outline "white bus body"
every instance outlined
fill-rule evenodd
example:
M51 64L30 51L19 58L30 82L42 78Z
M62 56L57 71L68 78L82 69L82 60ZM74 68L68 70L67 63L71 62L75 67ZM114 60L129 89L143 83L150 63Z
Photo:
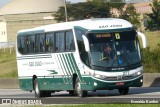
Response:
M17 37L17 58L19 81L21 89L28 91L36 90L35 91L36 98L37 97L51 96L51 92L66 90L70 92L70 94L77 94L81 97L85 96L89 90L95 91L98 90L107 90L118 89L121 94L127 94L130 87L138 87L142 86L143 82L143 68L141 62L141 57L139 43L137 38L137 34L132 24L127 21L122 19L106 18L101 18L99 19L90 19L78 21L61 23L48 25L31 29L23 30L19 31ZM105 45L109 46L110 45L113 50L113 59L109 55L105 58L103 53ZM124 47L122 46L126 47L124 51L120 50Z

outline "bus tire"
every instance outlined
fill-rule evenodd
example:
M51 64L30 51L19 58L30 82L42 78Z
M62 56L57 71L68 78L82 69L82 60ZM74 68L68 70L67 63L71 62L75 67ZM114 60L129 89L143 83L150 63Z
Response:
M87 91L81 89L81 85L80 82L78 78L76 78L75 89L78 96L78 97L82 98L87 96Z
M76 94L75 90L71 90L70 92L69 90L69 93L71 96L75 96Z
M36 78L34 81L35 94L36 99L37 98L44 97L45 93L45 92L40 90L38 80Z
M51 92L49 91L45 91L44 93L44 97L51 97Z
M122 95L127 95L129 91L129 87L124 87L126 88L122 88L118 89L121 96Z

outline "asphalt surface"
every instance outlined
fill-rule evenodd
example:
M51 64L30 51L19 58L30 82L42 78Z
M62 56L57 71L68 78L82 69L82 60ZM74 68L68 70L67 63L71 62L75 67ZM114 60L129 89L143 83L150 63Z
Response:
M38 99L34 97L34 92L26 92L19 89L0 89L0 104L3 104L7 102L6 100L2 101L4 99L11 100L10 103L15 104L26 104L30 103L39 104L95 104L99 103L103 104L108 103L160 103L160 87L142 87L140 88L130 88L129 93L128 95L119 95L119 94L118 90L108 90L92 92L88 92L88 96L84 98L78 98L77 96L73 96L69 95L69 93L65 91L53 93L51 97L42 98ZM36 101L34 102L28 102L28 100L31 101Z

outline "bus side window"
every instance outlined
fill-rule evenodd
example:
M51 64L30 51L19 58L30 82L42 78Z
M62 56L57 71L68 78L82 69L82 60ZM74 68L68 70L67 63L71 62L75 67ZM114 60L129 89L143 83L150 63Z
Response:
M35 35L28 35L27 38L27 54L30 53L28 54L35 53Z
M56 40L55 45L56 49L55 47L56 52L64 52L64 32L58 32L54 35L56 36L55 39Z
M46 36L46 52L54 52L55 48L54 50L54 33L47 33Z
M40 52L45 52L45 38L44 34L40 34L40 45L39 43L40 47Z
M18 36L18 43L17 41L18 50L21 54L25 54L25 49L26 51L25 46L25 36Z
M36 34L36 40L35 45L36 43L35 49L36 53L39 53L40 51L40 34Z
M30 50L29 48L30 52L31 53L35 53L35 35L31 35L30 38Z
M30 53L30 42L31 44L30 38L31 40L30 35L27 35L26 38L27 38L26 43L27 47L26 45L26 54Z
M73 32L71 31L67 31L66 34L65 43L66 51L74 51L75 49L74 40L73 36Z

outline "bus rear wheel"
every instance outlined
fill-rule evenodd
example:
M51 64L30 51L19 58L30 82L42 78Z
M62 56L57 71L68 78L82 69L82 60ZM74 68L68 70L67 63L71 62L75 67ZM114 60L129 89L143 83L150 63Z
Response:
M73 96L77 95L76 94L75 90L71 90L70 92L69 90L69 94Z
M127 95L129 91L129 87L124 87L126 88L122 88L118 89L121 96L122 95Z
M40 97L44 97L45 92L40 90L38 80L36 79L35 78L34 83L35 95L35 97L40 98Z
M86 97L87 95L87 91L81 89L81 85L79 80L80 79L76 78L75 89L78 96L78 97L83 98L81 97Z

